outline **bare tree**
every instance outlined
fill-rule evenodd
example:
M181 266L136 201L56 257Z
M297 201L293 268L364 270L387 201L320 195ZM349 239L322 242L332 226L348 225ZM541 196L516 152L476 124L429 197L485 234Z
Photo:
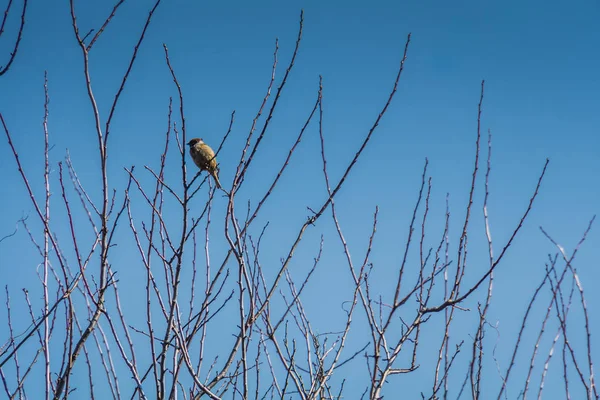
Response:
M80 178L69 155L57 163L50 158L48 77L44 85L44 198L37 198L13 140L16 123L0 113L0 120L17 168L35 210L36 228L26 218L19 221L41 259L40 287L26 289L21 307L30 317L29 327L13 326L14 292L6 286L7 323L0 339L0 375L7 398L26 398L28 388L43 382L45 398L61 399L70 397L167 399L276 398L324 399L357 398L381 399L398 377L424 371L431 384L421 387L422 398L435 399L454 397L486 398L497 389L497 399L508 398L507 391L516 386L524 399L536 388L538 398L542 397L546 375L556 349L561 349L565 397L584 391L589 399L599 399L594 378L590 322L583 287L574 265L575 255L592 227L593 219L571 255L542 230L559 251L548 258L544 276L529 302L508 366L490 370L486 361L498 361L486 337L494 328L487 316L493 300L493 276L523 228L539 194L550 161L540 166L539 176L507 241L498 246L492 239L488 209L490 190L492 135L488 132L487 148L482 148L483 81L477 110L473 169L458 240L450 241L450 205L446 198L445 224L441 232L429 232L430 204L433 186L426 159L399 265L385 274L394 289L383 291L371 281L376 269L370 255L376 245L379 208L374 209L372 227L360 256L349 245L335 203L394 100L409 55L410 33L399 55L397 73L380 111L338 179L331 177L324 125L326 90L321 77L315 84L314 102L297 132L262 196L248 200L240 192L259 157L281 98L287 95L286 85L294 70L303 34L304 16L301 12L297 38L289 63L279 78L279 42L275 43L271 76L249 131L243 139L228 139L236 120L233 111L216 151L217 156L235 140L242 146L233 178L222 178L224 197L201 172L189 172L186 144L191 137L186 124L185 88L180 83L166 43L163 56L177 94L168 100L162 151L156 155L159 167L125 168L126 186L116 187L108 168L113 119L160 0L150 9L117 91L103 114L95 96L89 56L123 3L119 0L98 30L80 31L74 1L69 0L73 33L81 51L83 75L93 121L100 169L98 182ZM281 253L281 262L276 270L266 270L261 250L271 247L265 235L269 224L257 225L266 208L278 206L269 198L279 189L311 124L318 126L323 181L314 183L316 192L321 187L321 200L299 226L288 225L295 238ZM313 274L322 263L324 235L313 252L313 261L300 278L290 271L308 231L322 228L329 217L343 251L343 262L350 278L340 330L323 333L302 303ZM119 277L121 268L139 268L144 278L144 326L137 325L122 305ZM484 268L471 266L469 237L479 234L487 240L488 265ZM125 265L113 248L125 235L133 243L138 265ZM557 326L541 370L533 367L540 354L540 342L553 318ZM458 312L475 316L472 335L453 337ZM352 364L366 376L360 393L348 388L344 367ZM549 297L545 317L539 327L528 319L545 292ZM575 349L572 331L583 331L587 339L583 358ZM223 257L215 256L210 243L216 234L228 244ZM567 317L576 306L584 313L584 327L574 325ZM525 330L537 333L537 342L523 355ZM40 290L44 308L38 311L29 299L31 290ZM511 372L518 361L529 366L527 376L515 377ZM27 1L24 1L21 29L5 73L12 62L21 37ZM436 351L433 363L423 364L423 354L428 348ZM473 214L482 211L484 226L472 228ZM225 215L215 214L213 202L225 200ZM233 335L214 349L214 335ZM52 192L60 194L61 213L50 199ZM480 183L481 158L487 156L482 190ZM179 181L166 180L169 171L180 171ZM57 226L68 226L67 237L57 235ZM58 179L51 179L50 169L58 165ZM476 204L476 191L483 190L483 203Z

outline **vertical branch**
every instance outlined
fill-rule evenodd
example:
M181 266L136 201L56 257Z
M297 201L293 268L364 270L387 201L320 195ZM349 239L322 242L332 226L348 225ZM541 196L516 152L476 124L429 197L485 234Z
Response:
M154 331L152 319L152 296L153 278L151 270L151 258L153 247L154 235L156 224L157 213L154 212L160 195L162 208L162 186L160 182L164 177L164 170L166 162L166 158L169 146L171 128L172 106L172 99L170 96L169 101L167 123L167 129L165 137L165 146L161 157L161 161L159 173L155 190L155 195L152 202L152 206L150 231L148 237L148 247L146 253L147 266L146 267L146 309L147 323L152 359L151 365L154 376L154 380L156 387L156 395L158 399L164 393L164 380L160 380L157 368L157 360L154 336ZM162 223L159 228L162 232ZM161 307L164 308L161 303Z
M488 310L491 303L493 283L493 272L489 277L489 281L487 294L485 304L482 311L480 304L478 307L479 315L479 323L473 341L473 351L469 367L471 383L472 395L474 399L479 399L481 390L481 375L484 341L485 332L484 327ZM491 142L492 136L490 131L488 131L488 149L487 166L485 178L485 192L483 206L483 212L486 238L488 243L489 269L493 266L494 262L492 238L489 223L488 207L489 189L489 178L491 170L491 161L492 147ZM475 373L475 364L477 364L477 370Z
M5 286L6 300L5 304L7 312L7 320L8 330L10 341L10 345L13 349L14 355L13 359L15 368L15 379L18 383L21 379L21 375L20 366L18 355L16 352L17 348L15 345L15 340L16 336L13 328L12 319L12 315L10 297L9 292L8 285ZM5 384L5 389L9 397L13 397L9 391L8 386L3 375L4 386ZM16 389L22 395L22 389Z
M161 367L159 380L162 382L161 397L164 397L164 389L166 369L166 359L171 333L173 329L173 323L177 307L177 303L179 287L183 253L183 247L185 243L185 235L187 230L188 214L188 191L186 166L184 146L180 148L181 154L182 184L184 192L183 196L182 215L181 239L175 255L176 259L175 273L172 283L172 292L170 300L168 314L162 348L159 358ZM186 131L183 96L180 84L171 65L167 45L163 44L166 62L178 92L180 105L180 115L182 126L182 132L183 146L186 144ZM176 383L174 382L171 393L172 396L176 387Z
M444 332L441 343L439 347L432 388L432 396L435 396L437 392L441 389L443 384L444 389L442 398L447 399L448 391L447 379L444 378L448 375L449 361L448 357L449 351L450 325L450 318L449 309L444 309ZM443 236L438 248L436 254L440 252L444 246L444 266L445 264L443 279L443 291L444 298L447 298L449 290L448 283L449 247L449 226L450 222L449 199L449 195L446 193L445 204L445 226ZM433 283L435 269L432 269L431 282L428 292L430 293ZM440 369L443 363L444 367L443 373L440 377Z
M88 52L79 34L74 7L74 0L70 0L70 5L72 24L76 39L82 51L83 65L87 91L92 107L95 123L100 156L102 183L102 190L103 198L100 219L101 226L100 235L100 263L99 272L100 278L98 296L95 310L89 320L86 328L82 331L79 339L74 347L70 347L68 360L58 379L54 395L54 400L58 400L61 398L63 391L68 392L68 380L79 353L90 335L96 326L103 310L104 294L106 288L107 274L108 242L108 227L109 195L108 180L106 166L106 150L101 125L99 112L91 84L91 79L89 71L89 63Z
M48 122L49 105L48 84L47 71L44 72L44 115L43 119L44 141L44 175L45 197L45 207L44 218L47 222L45 226L49 226L50 218L50 191L49 174L50 170L49 163L49 145ZM43 260L42 284L43 288L44 314L47 314L49 309L48 278L49 258L49 240L50 232L48 228L44 229ZM50 332L49 322L47 318L44 321L44 336L43 345L45 368L45 390L46 400L50 395L51 378L50 373L50 350L49 346Z
M174 254L175 268L172 283L172 290L161 354L159 356L161 366L160 379L164 386L164 382L166 371L166 357L172 332L179 345L173 353L173 382L169 398L176 396L177 384L177 376L180 370L181 362L184 362L195 384L200 387L201 392L215 400L219 398L213 393L197 377L192 366L184 336L179 319L179 309L178 300L184 248L186 242L189 236L188 229L188 212L190 196L189 191L191 185L187 181L187 175L185 155L186 131L183 94L178 80L171 64L167 46L163 44L166 62L178 92L180 103L180 116L182 123L182 142L179 147L181 155L181 160L183 195L181 204L182 208L182 221L180 241ZM212 194L207 203L207 208L212 199ZM181 349L181 355L177 355L179 349ZM200 220L199 218L194 225L194 228Z
M589 318L588 312L587 305L584 295L583 287L579 278L579 277L574 269L572 272L580 295L581 305L584 315L584 321L586 336L587 357L589 372L589 378L590 388L588 396L591 397L592 393L597 400L600 396L599 396L595 382L592 354L592 349L591 334Z
M476 180L479 167L480 146L481 130L481 121L482 107L484 96L485 81L481 81L481 87L480 98L478 106L476 143L475 158L471 184L469 196L464 223L461 236L459 242L456 274L450 298L455 297L459 290L461 280L464 275L466 266L468 233L468 228L474 193L476 184Z

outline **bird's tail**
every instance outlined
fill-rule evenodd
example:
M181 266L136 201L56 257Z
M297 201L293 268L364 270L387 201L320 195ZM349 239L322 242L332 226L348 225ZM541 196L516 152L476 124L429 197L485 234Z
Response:
M219 180L218 175L216 171L211 172L211 174L213 177L215 181L216 185L218 189L222 189L222 187Z

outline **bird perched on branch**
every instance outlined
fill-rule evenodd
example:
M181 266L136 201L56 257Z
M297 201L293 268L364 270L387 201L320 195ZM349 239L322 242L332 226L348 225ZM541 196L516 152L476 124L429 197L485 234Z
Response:
M208 171L214 179L218 189L223 189L218 178L218 168L215 153L210 146L209 146L203 142L202 138L193 138L187 143L190 147L190 154L195 164L203 171Z

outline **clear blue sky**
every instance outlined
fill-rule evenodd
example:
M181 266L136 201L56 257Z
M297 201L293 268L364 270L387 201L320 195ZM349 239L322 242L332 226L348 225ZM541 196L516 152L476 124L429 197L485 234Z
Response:
M600 24L600 2L586 0L571 4L555 1L454 2L338 1L237 1L205 2L174 0L161 3L150 26L115 117L109 159L112 184L121 189L126 177L122 167L136 165L146 184L152 181L142 173L143 165L157 166L165 131L168 97L177 95L164 60L162 44L166 43L184 92L188 132L216 146L227 129L230 113L237 112L230 145L220 154L221 182L230 187L242 143L269 81L275 38L280 40L278 83L294 47L300 9L305 9L304 37L296 63L259 161L251 171L238 203L257 200L275 174L266 157L280 164L315 101L319 74L324 80L325 132L332 176L336 179L352 157L388 96L408 32L413 32L409 55L397 97L338 199L341 222L356 259L362 259L375 205L380 207L380 222L373 261L380 272L380 292L392 290L384 284L397 269L425 157L429 158L433 186L429 245L435 247L443 218L446 193L450 193L453 245L457 244L473 162L477 109L481 79L486 81L482 128L493 133L493 163L490 208L491 227L498 254L524 210L546 157L551 162L534 211L497 273L491 322L499 321L501 349L510 348L529 295L542 277L547 254L556 250L538 229L541 225L570 253L593 215L600 212ZM0 106L37 196L42 197L43 147L43 71L49 76L51 155L56 179L57 164L68 150L79 173L92 186L98 179L97 145L83 78L81 55L73 34L67 2L30 2L23 41L10 71L0 78ZM316 127L314 123L279 189L270 200L270 209L256 225L271 220L264 262L275 270L307 214L306 207L318 205L325 196ZM324 261L303 301L322 332L339 330L344 314L339 305L349 298L349 278L329 214L312 231L292 272L300 277L315 253L320 232L326 234ZM126 1L91 53L92 82L104 119L128 60L153 1ZM20 287L39 288L35 272L38 261L23 229L0 244L0 286L9 285L15 303L22 302ZM5 138L0 139L0 237L12 232L20 215L35 217ZM594 228L575 262L586 292L594 338L600 331L600 296L593 285L600 280L596 248L600 245L600 227ZM144 273L130 242L117 249L113 267L119 271L122 286ZM111 8L104 2L77 1L76 10L81 31L99 27ZM486 246L481 219L481 185L472 228L472 269L484 267ZM13 39L9 32L0 39L0 63L4 63ZM126 307L133 311L144 299L133 284ZM213 240L216 260L227 250L223 238ZM486 378L494 389L500 381L491 363ZM391 386L403 391L411 380L400 375ZM429 374L425 384L406 392L409 399L429 388ZM61 208L59 186L54 180L53 201L57 210ZM226 200L217 199L215 215L224 215ZM215 235L222 232L222 217L215 229ZM348 353L360 347L356 337ZM560 377L558 358L553 371ZM365 371L348 370L349 377ZM0 343L8 334L1 328ZM7 32L17 24L10 20ZM64 225L55 228L66 235ZM123 238L130 233L124 224Z

